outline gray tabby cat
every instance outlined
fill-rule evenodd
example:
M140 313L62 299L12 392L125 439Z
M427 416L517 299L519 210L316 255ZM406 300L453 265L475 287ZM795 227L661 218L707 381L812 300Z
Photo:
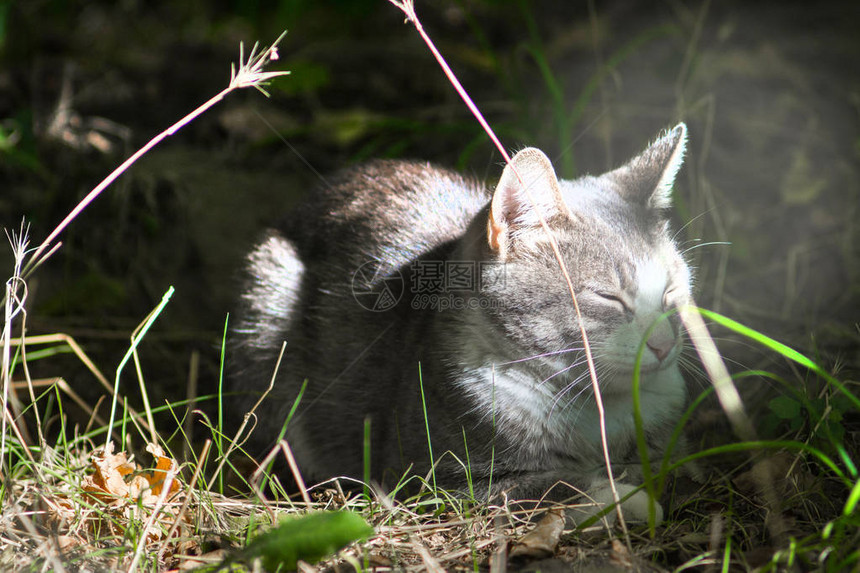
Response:
M638 346L661 313L690 299L690 272L670 235L666 216L673 182L683 160L687 127L680 123L625 165L600 176L558 181L548 157L534 147L517 152L492 193L477 181L426 163L381 160L346 171L323 187L278 230L272 230L250 254L239 322L234 332L240 367L234 378L234 388L251 394L234 405L239 418L267 387L283 340L287 349L272 392L257 411L256 449L273 445L305 379L308 386L285 433L306 479L363 475L365 418L370 420L370 471L373 478L391 485L407 470L424 475L430 468L429 446L438 460L436 479L442 486L466 489L465 460L476 492L488 486L521 499L540 496L559 481L577 486L599 503L612 502L602 452L598 414L572 299L540 217L550 228L572 280L593 355L605 409L609 448L615 474L627 471L618 493L627 494L641 478L634 428L631 383ZM659 322L651 332L641 364L641 410L653 460L662 450L686 400L685 386L677 362L682 342L676 317ZM645 519L647 499L642 491L625 503L633 518Z

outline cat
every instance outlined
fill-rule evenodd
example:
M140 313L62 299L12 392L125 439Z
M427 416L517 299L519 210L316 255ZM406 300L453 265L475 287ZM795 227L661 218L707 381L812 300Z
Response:
M241 395L231 406L237 417L248 411L268 385L283 341L288 345L271 392L256 411L257 422L250 448L261 451L273 446L306 380L306 388L286 429L287 440L306 479L365 475L365 420L369 421L369 474L389 487L406 471L427 475L433 452L437 484L460 490L503 492L518 499L539 497L559 481L577 487L600 505L612 502L602 450L599 418L574 304L547 232L552 233L574 289L590 345L605 412L608 447L622 497L642 479L633 421L632 380L638 347L653 324L641 361L641 413L652 460L658 459L687 399L678 360L683 338L676 314L654 324L665 311L690 300L691 274L670 233L667 216L673 183L683 159L688 129L683 123L665 132L629 163L601 175L559 181L546 154L535 148L521 149L504 169L494 192L478 181L427 163L381 160L346 170L324 184L276 230L269 230L248 256L239 318L233 332L236 368L232 385ZM647 517L647 498L642 490L624 504L634 519Z

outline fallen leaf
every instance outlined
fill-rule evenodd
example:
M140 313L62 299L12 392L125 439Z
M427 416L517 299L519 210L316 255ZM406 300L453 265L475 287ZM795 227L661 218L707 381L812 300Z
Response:
M633 561L627 547L619 539L612 539L612 550L610 556L610 561L616 565L626 569L633 569Z
M172 470L174 478L171 482L168 497L176 493L180 490L180 485L175 476L177 472L177 465L175 461L167 457L159 455L157 458L156 468L151 471L144 474L154 496L161 495L163 485L167 477L167 473Z
M564 528L565 519L562 510L555 509L549 511L538 523L536 527L515 542L510 552L510 558L518 557L522 558L541 559L554 555Z
M129 463L124 452L113 454L113 444L109 443L104 449L93 454L91 461L94 471L92 475L85 476L82 482L82 489L90 494L96 499L106 504L114 503L128 496L129 488L124 477L131 474L136 470L135 466Z
M123 535L127 528L143 517L142 509L154 508L157 504L169 471L175 476L179 465L165 454L159 446L151 446L146 449L155 456L155 467L151 470L142 470L129 461L125 452L113 454L113 445L109 443L107 447L94 453L91 458L92 474L84 476L81 485L83 490L93 499L109 508L113 514L111 520L97 514L92 516L92 526L101 523L117 534ZM156 518L163 527L153 527L149 529L148 542L164 541L164 536L178 515L179 508L169 505L162 505ZM181 491L181 485L178 479L172 479L168 498ZM181 539L183 529L181 525L175 532L174 538ZM182 525L189 521L186 515Z
M57 535L57 541L60 551L67 551L81 544L79 540L73 537L66 535Z

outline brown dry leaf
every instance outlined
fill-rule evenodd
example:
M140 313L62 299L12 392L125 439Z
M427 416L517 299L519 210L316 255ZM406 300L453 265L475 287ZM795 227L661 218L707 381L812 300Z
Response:
M139 500L143 506L150 507L154 505L157 501L157 496L154 495L147 476L148 472L137 472L127 480L128 489L127 498L131 500Z
M82 488L103 503L121 504L125 501L140 501L145 505L153 505L160 494L168 472L172 470L175 476L178 465L174 460L165 456L160 447L146 447L156 458L156 467L149 471L139 471L136 465L129 463L125 452L112 454L113 445L109 444L106 449L93 454L92 465L95 471L92 475L85 476L82 483ZM169 497L181 491L178 480L173 479L170 486Z
M85 476L82 481L82 489L94 499L108 506L113 510L120 513L123 519L111 520L108 527L118 527L120 531L124 529L123 520L139 515L141 506L147 508L155 507L162 492L163 486L169 472L176 476L178 465L172 458L168 458L158 446L146 448L156 457L155 468L147 471L139 470L137 466L129 462L124 452L113 454L110 443L107 448L93 454L91 463L94 470L93 474ZM158 522L164 527L152 527L146 541L153 542L160 541L178 514L178 508L167 505L159 509ZM168 498L182 490L178 479L172 479Z
M119 502L128 496L129 488L124 478L135 471L135 466L129 463L124 452L113 454L113 443L93 454L91 462L95 472L91 475L85 476L82 483L83 490L89 493L96 499L107 504Z
M82 544L80 540L74 537L67 535L58 535L56 539L58 546L61 551L68 551L73 548Z
M151 488L152 494L156 496L161 495L162 489L164 482L167 477L167 472L172 470L174 477L178 468L177 463L173 460L164 456L157 456L157 461L155 469L144 474ZM173 479L170 484L170 489L168 493L168 498L181 490L177 479Z
M541 559L554 555L563 531L565 519L562 510L555 509L549 511L540 521L535 528L514 543L509 555L512 558L518 557L523 558Z
M627 569L633 569L633 561L627 547L619 539L612 539L612 550L610 554L610 562L620 567Z
M152 443L147 445L146 450L156 458L156 466L153 470L143 473L147 481L153 496L157 496L161 495L164 482L167 478L168 472L172 472L175 477L179 466L174 460L166 456L162 448L157 444ZM173 479L170 485L170 490L168 493L168 498L180 491L180 485L177 479Z

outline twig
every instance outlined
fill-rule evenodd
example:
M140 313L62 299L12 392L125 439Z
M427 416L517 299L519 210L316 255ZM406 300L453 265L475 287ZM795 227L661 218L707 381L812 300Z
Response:
M27 228L22 220L20 233L11 232L11 236L6 233L12 247L15 261L12 277L5 283L4 310L4 322L2 334L2 358L0 362L2 381L2 407L4 414L0 430L3 434L0 438L0 459L5 459L7 417L14 428L14 420L9 409L9 401L11 397L11 335L14 317L19 313L24 312L24 304L27 294L26 284L22 278L22 265L26 254L28 242L27 235ZM19 297L19 288L24 292ZM16 434L21 435L16 426ZM22 446L27 449L23 441Z
M197 481L202 470L205 460L208 456L208 453L212 443L212 439L207 439L202 450L193 474L190 481L186 485L187 490L186 495L173 523L164 539L169 541L173 536L186 512L192 496L192 489ZM163 545L158 554L158 562L162 560L164 552L167 546ZM170 487L165 481L165 486Z
M309 510L312 504L304 481L302 477L291 449L286 439L282 439L279 444L285 456L293 476L300 491L302 498Z
M186 394L186 400L187 404L183 424L183 432L185 435L184 446L184 454L185 460L189 458L193 441L194 429L192 411L197 400L197 391L199 374L200 354L199 350L193 350L190 357L189 370Z
M575 313L579 326L588 368L599 416L602 449L610 486L616 506L616 510L628 547L632 552L632 547L621 507L620 500L612 473L606 429L605 412L592 353L573 285L556 240L549 228L543 215L537 207L537 203L520 175L511 163L511 158L483 116L421 25L414 8L414 0L388 0L400 9L413 24L443 70L446 76L493 143L515 175L530 202L535 208L541 226L547 236L555 258L563 275L574 305Z
M258 482L261 481L264 473L264 469L277 455L278 449L276 445L258 465L251 477L249 484L259 499L274 525L277 521L276 515Z
M71 398L73 402L88 414L92 418L100 424L106 424L107 422L97 415L94 409L89 406L72 388L62 377L52 377L54 378L34 379L29 379L24 382L12 382L13 389L27 388L31 390L37 388L42 388L56 385L60 390Z
M240 43L239 67L237 72L235 65L231 65L231 77L229 86L151 140L125 161L84 197L41 244L24 267L22 276L26 278L33 269L44 261L42 256L52 243L78 215L135 162L166 138L171 136L226 97L229 93L237 89L253 87L268 97L268 92L263 88L271 79L291 73L289 71L263 72L265 65L278 58L277 46L286 34L285 30L271 46L258 53L256 51L259 44L255 44L246 63L244 59L243 47Z
M129 573L133 573L136 569L146 545L149 532L164 505L167 498L170 494L171 487L177 471L176 462L171 459L171 466L167 471L161 486L161 490L156 503L140 535L140 539L137 545L133 559L128 571Z

